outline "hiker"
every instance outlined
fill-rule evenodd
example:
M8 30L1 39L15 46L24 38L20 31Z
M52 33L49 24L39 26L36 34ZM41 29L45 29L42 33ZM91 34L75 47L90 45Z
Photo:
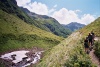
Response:
M85 38L84 42L85 51L88 55L89 51L89 43L88 45L89 41L88 43L88 37L86 37L86 40Z
M91 31L92 39L92 47L94 45L94 41L95 35L93 31Z
M92 43L93 38L90 32L88 36L89 44L90 49L92 45Z

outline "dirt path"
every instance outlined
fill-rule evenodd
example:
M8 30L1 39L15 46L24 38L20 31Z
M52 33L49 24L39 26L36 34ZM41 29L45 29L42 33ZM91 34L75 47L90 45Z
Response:
M100 61L99 60L94 53L95 50L92 50L89 55L91 59L92 63L96 64L98 66L96 67L100 67ZM97 37L94 39L97 41L100 39Z
M100 63L97 57L95 56L94 51L95 50L92 50L89 55L91 59L92 63L93 63L97 65L97 67L100 67Z

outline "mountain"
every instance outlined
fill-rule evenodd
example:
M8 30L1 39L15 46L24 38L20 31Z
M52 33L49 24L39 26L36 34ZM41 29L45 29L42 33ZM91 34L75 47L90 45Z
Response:
M26 8L20 7L23 11L27 13L31 18L35 19L38 23L39 24L43 25L45 28L44 30L51 32L56 35L66 37L70 34L71 34L71 31L68 29L63 27L58 21L51 17L44 15L39 15L35 13L31 12L27 9Z
M4 52L6 52L10 50L16 50L22 48L26 48L39 47L44 49L48 49L51 48L61 42L64 38L62 37L57 36L53 34L50 32L48 32L39 28L33 24L29 23L30 22L34 23L38 21L36 21L30 18L27 14L22 11L21 10L16 4L16 1L14 0L0 0L0 54ZM23 21L22 18L19 17L23 17L24 19Z
M95 21L79 30L73 33L67 38L59 44L54 47L48 52L46 54L43 58L41 62L39 64L38 63L36 67L41 67L39 66L44 67L95 67L95 64L92 63L90 59L89 55L88 55L85 53L83 44L84 44L83 42L85 37L87 36L89 32L93 31L94 32L96 36L100 37L100 16L99 18L95 20ZM98 53L99 58L100 56L100 48L96 47L98 48L94 48L96 49L99 49ZM99 43L99 47L100 47L100 41ZM97 44L95 45L97 46Z
M85 24L81 24L76 22L72 22L66 25L63 25L64 27L70 29L71 31L75 31L84 27L85 26L87 26Z

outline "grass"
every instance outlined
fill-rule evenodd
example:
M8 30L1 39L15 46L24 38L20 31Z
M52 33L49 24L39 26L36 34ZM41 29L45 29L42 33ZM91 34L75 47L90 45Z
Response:
M92 30L94 32L96 37L100 37L100 17L98 18L90 24L85 27L81 29L80 30L80 31L83 36L84 39ZM99 59L100 55L100 45L99 41L95 43L95 54Z
M89 32L90 33L92 30L94 32L96 36L100 37L100 17L98 18L90 24L81 29L80 28L80 33L81 31L82 35L87 36Z
M40 47L46 49L48 49L56 45L61 42L64 38L57 36L49 32L42 30L41 29L36 27L36 26L25 23L24 21L17 17L13 15L7 13L1 10L0 11L0 53L1 53L5 52L9 50L13 50L21 48L31 48L37 46L35 47Z
M84 52L83 46L82 43L83 45L82 41L81 36L79 32L76 32L74 33L65 40L63 41L58 45L54 47L48 52L47 52L43 58L44 59L41 59L40 63L35 66L37 67L41 67L39 66L44 67L64 67L62 66L70 67L74 67L78 65L80 67L82 66L87 67L92 67L93 65L91 61L90 60L89 56Z
M35 66L37 67L41 67L39 66L44 67L65 67L63 66L70 67L83 67L81 66L86 67L96 67L96 65L91 62L89 55L86 54L84 50L84 46L83 45L84 39L88 34L89 32L94 31L94 32L96 36L100 36L100 18L97 19L93 22L85 27L77 31L72 34L58 45L54 47L49 51L47 52L43 58L44 59L41 59L40 63ZM96 48L97 50L95 51L100 52L100 51L98 51L97 47L96 46Z
M53 18L50 17L50 18L47 18L45 19L45 18L44 19L42 15L39 15L39 17L36 17L36 19L35 20L38 21L38 23L39 23L42 25L46 28L44 30L51 32L54 34L59 36L66 37L71 34L71 31L69 29L64 28L61 24L59 24L59 22ZM45 16L48 17L48 16ZM38 15L37 15L38 16Z

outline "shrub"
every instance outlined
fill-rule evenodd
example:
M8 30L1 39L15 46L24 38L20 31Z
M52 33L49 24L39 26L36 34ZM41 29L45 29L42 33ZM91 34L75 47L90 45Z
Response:
M95 52L94 52L96 56L100 59L100 42L98 41L99 42L95 42Z

